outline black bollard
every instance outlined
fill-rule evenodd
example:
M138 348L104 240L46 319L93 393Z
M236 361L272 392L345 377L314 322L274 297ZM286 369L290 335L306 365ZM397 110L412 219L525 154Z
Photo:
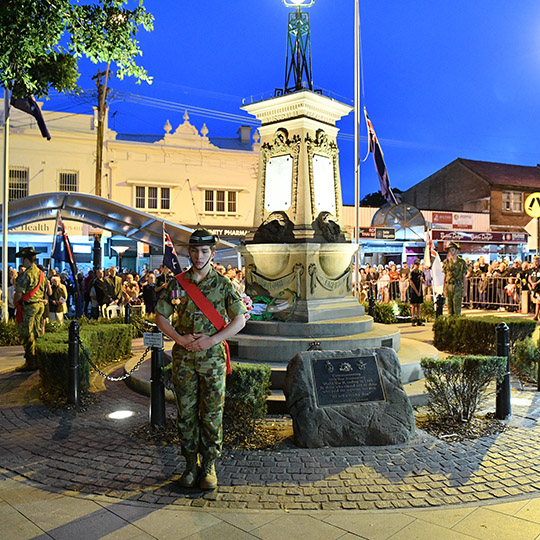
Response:
M79 334L80 328L78 320L74 320L70 323L69 330L68 346L69 368L68 393L68 403L75 405L79 405L80 390L79 381L79 360L80 356L79 343Z
M497 356L507 357L506 372L502 382L497 382L496 409L496 418L503 420L511 417L511 397L510 374L510 363L509 354L510 350L509 341L509 328L505 322L498 324L496 328L497 342Z
M162 378L163 356L163 347L153 346L151 356L151 376L150 407L150 422L152 426L157 426L161 427L165 426L165 390ZM161 332L156 326L153 330L154 333Z
M131 324L131 317L132 307L130 303L127 303L124 308L125 320L124 319L125 324Z
M374 316L375 306L375 298L373 294L374 293L371 293L368 302L369 302L368 311L369 316L373 317Z
M444 296L440 295L437 296L436 305L436 318L440 318L443 314L443 308L445 301L445 300Z

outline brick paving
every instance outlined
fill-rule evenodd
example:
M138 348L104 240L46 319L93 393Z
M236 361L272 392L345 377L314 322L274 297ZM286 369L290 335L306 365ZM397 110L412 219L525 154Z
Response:
M0 462L6 474L29 479L55 491L106 496L161 505L238 509L333 510L341 509L402 509L464 503L474 503L540 493L540 399L534 391L513 391L513 417L509 428L503 433L472 441L444 442L419 431L411 444L389 447L364 447L300 449L287 442L275 451L252 451L236 450L225 453L217 466L220 486L213 492L180 489L175 482L184 467L179 446L144 443L130 436L134 429L148 422L148 398L131 391L121 382L107 382L86 411L61 410L52 411L36 399L37 373L30 376L9 371L0 374ZM135 413L133 417L122 421L107 419L107 413L127 408ZM168 413L173 416L173 408L168 404Z

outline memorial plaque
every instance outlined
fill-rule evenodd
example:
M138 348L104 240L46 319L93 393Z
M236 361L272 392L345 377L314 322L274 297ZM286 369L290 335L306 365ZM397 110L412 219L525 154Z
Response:
M345 358L332 358L312 359L311 366L315 384L317 404L320 407L355 403L385 401L386 399L384 388L375 355L362 356Z

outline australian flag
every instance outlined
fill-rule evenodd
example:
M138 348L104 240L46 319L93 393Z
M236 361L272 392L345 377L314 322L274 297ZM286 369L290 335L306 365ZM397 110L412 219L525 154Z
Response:
M398 202L390 187L388 173L384 160L384 156L372 124L368 116L366 108L364 106L364 111L368 132L369 146L369 150L373 155L376 169L379 179L383 198L390 204L398 204Z
M164 253L163 264L170 269L175 276L182 272L182 268L179 262L177 253L170 237L166 230L165 223L163 223L163 237Z
M62 261L69 264L72 274L72 278L74 290L76 315L78 317L82 316L83 312L83 304L77 276L78 271L76 262L74 258L72 248L61 217L60 210L57 214L55 234L53 241L53 244L51 252L51 258L56 260L57 262Z
M51 140L51 136L48 130L46 125L41 111L38 105L33 96L27 96L23 98L16 98L12 97L10 101L10 105L34 117L36 120L42 136L48 140Z

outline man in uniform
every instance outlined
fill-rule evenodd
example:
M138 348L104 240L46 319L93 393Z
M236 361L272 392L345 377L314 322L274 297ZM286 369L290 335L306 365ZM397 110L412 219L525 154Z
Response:
M462 305L464 277L467 271L467 267L466 263L458 254L460 247L457 243L451 242L449 245L448 255L442 266L444 274L444 294L447 300L449 315L461 315L461 309Z
M532 302L535 304L535 311L534 320L538 320L540 313L540 256L533 256L533 266L529 272L527 280Z
M237 334L245 325L245 306L229 279L217 273L211 264L215 251L216 237L204 229L198 229L192 234L189 241L188 251L192 264L184 277L194 283L222 317L229 321L223 329L218 331L174 278L170 280L156 307L156 325L175 342L172 351L172 374L178 410L178 428L183 454L186 460L186 467L179 482L182 487L194 487L199 479L200 489L213 489L218 486L214 460L221 455L222 433L222 418L225 395L226 356L223 341ZM168 319L175 311L177 316L174 328ZM199 471L199 456L202 464Z
M36 338L40 334L42 317L44 310L44 299L47 282L43 273L37 266L35 262L37 254L32 247L24 247L15 256L21 258L25 271L19 274L15 285L14 302L17 311L22 312L22 318L18 316L18 331L23 343L25 354L25 363L16 368L16 372L33 371L38 369L36 358Z

